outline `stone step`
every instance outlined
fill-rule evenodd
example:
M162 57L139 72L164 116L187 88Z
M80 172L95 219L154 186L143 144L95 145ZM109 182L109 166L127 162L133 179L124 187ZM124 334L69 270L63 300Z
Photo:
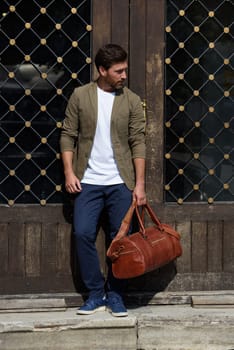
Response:
M5 299L1 297L0 330L0 350L7 350L144 350L234 350L234 303L232 303L234 291L205 293L197 292L183 294L165 293L156 296L149 301L149 296L147 296L148 306L128 305L129 317L115 318L107 311L85 316L76 315L76 308L67 306L60 298L49 300L43 294L43 298L24 298L18 296L19 303L17 308L17 298L12 296L8 298L10 309L6 310L7 306ZM19 305L23 306L23 299L25 308L20 310ZM225 298L229 302L228 306L224 303ZM199 307L193 307L197 301ZM208 307L204 306L206 299ZM208 299L210 294L210 303Z

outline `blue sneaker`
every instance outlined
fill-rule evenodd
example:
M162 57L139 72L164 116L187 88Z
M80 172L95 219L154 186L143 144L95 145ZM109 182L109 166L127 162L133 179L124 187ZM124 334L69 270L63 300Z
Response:
M99 298L89 297L85 302L77 311L77 314L84 315L89 315L94 313L98 311L105 311L106 309L106 301L105 297Z
M126 307L125 307L121 297L121 296L116 294L108 297L107 303L107 307L109 311L110 311L113 316L118 317L124 317L128 316L128 313Z

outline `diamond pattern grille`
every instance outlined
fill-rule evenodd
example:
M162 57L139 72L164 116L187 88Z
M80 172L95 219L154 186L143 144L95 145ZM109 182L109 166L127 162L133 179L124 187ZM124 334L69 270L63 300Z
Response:
M180 204L184 202L209 202L207 203L234 201L234 173L233 158L234 154L233 115L233 22L234 5L232 1L210 0L168 0L166 7L166 17L167 21L165 29L166 36L165 65L165 198L166 202L176 202Z
M91 73L91 64L90 36L92 28L90 24L91 16L91 0L80 1L70 0L34 0L29 2L26 0L0 1L0 30L0 87L1 91L0 104L0 203L11 205L18 203L39 203L43 206L47 203L59 203L63 200L62 191L62 172L59 151L59 135L67 100L74 88L90 81Z

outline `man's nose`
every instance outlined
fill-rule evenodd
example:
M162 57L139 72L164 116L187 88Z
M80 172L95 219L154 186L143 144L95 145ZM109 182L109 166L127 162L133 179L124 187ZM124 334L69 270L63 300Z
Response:
M121 79L126 79L127 78L127 74L126 71L123 71L121 75Z

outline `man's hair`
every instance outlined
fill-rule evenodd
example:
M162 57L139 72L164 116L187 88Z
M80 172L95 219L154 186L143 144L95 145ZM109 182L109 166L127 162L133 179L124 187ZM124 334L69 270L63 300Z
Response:
M114 64L123 62L127 60L127 54L125 50L120 46L115 44L107 44L100 48L97 53L95 57L95 64L98 71L99 71L99 67L102 66L107 70Z

